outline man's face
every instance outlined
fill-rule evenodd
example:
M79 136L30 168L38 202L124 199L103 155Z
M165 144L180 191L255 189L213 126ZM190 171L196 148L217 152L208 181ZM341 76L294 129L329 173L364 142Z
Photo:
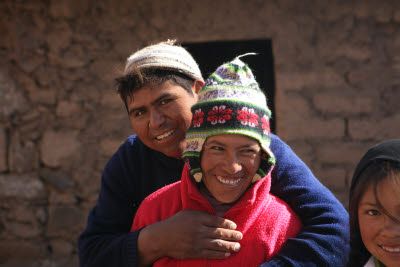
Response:
M201 160L201 165L203 176L203 181L209 192L219 201L223 203L232 203L239 199L246 191L251 184L254 176L260 165L261 155L261 148L258 142L254 139L243 135L226 134L207 137L202 153Z
M363 242L368 251L388 267L396 266L400 266L400 196L400 189L399 178L396 180L389 177L380 182L377 186L377 195L382 205L390 215L397 219L395 220L386 215L377 203L372 184L370 185L361 198L358 207L358 215L360 230Z
M196 88L197 83L195 82L193 88L193 95L189 94L184 88L169 81L167 81L160 85L151 85L145 86L133 93L132 97L127 98L129 116L132 127L135 132L145 145L152 149L159 151L170 157L180 158L185 146L185 134L190 125L192 117L191 110L191 106L196 103L197 99Z

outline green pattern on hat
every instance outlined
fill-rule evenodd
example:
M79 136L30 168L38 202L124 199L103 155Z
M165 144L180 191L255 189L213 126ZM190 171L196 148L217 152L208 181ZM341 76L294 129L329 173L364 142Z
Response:
M189 165L191 173L197 182L201 182L202 176L200 161L201 152L205 141L208 137L221 134L237 134L244 135L259 141L262 151L260 167L255 176L253 182L265 177L272 168L275 163L275 158L269 147L271 142L269 120L271 116L271 112L268 108L265 95L260 89L250 68L238 58L222 65L206 80L205 86L198 92L199 100L191 109L193 116L191 125L186 134L186 147L183 154L183 157Z

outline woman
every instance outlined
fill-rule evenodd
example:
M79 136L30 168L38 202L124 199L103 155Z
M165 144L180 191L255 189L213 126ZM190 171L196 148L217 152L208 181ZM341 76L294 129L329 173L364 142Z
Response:
M351 250L348 266L400 266L400 138L383 142L373 147L366 153L357 166L351 183L349 208L350 212Z
M238 59L220 66L210 77L199 93L198 102L192 108L193 117L191 125L186 135L186 146L183 156L186 162L181 181L163 188L149 196L143 201L136 214L132 228L133 231L167 218L184 209L204 211L236 222L237 228L244 236L240 241L240 251L223 260L211 260L203 259L181 260L163 258L156 262L153 266L257 266L268 260L277 253L288 238L295 237L302 226L300 219L286 203L269 193L271 182L271 171L275 162L274 156L269 148L270 140L269 118L270 112L266 104L265 96L259 88L250 69Z

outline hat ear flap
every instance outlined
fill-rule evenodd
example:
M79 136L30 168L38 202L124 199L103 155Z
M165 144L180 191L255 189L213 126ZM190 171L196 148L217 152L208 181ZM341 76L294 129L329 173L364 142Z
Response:
M260 166L253 178L252 183L256 182L261 179L265 177L273 168L275 163L275 158L274 158L270 156L263 150L262 151L260 165Z
M254 183L260 180L261 179L263 178L259 175L261 174L256 173L253 178L252 181L252 183Z
M192 175L197 183L201 182L202 178L201 164L200 153L193 153L193 155L187 156L185 158L185 162L190 174Z
M202 178L202 173L200 172L196 173L193 175L193 176L196 182L199 183L201 182Z

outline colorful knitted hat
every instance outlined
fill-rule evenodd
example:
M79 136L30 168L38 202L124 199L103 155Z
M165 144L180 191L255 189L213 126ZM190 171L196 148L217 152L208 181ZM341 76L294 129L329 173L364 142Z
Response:
M201 152L205 141L208 137L221 134L238 134L247 136L255 139L259 142L263 152L261 158L261 162L260 167L253 179L254 182L266 176L275 163L275 158L269 147L270 143L270 130L269 121L271 113L267 105L266 98L255 79L252 72L248 66L239 59L241 55L232 61L221 65L206 81L204 86L198 93L199 98L197 103L191 109L193 116L191 125L188 130L186 136L186 147L183 153L183 157L190 167L190 172L198 183L202 180L202 175L200 162Z
M148 46L132 54L127 60L124 73L127 74L131 70L136 68L137 69L156 68L177 71L195 79L203 80L201 72L196 62L193 58L183 47L176 45L174 40L168 40L168 41L159 43L154 45Z

